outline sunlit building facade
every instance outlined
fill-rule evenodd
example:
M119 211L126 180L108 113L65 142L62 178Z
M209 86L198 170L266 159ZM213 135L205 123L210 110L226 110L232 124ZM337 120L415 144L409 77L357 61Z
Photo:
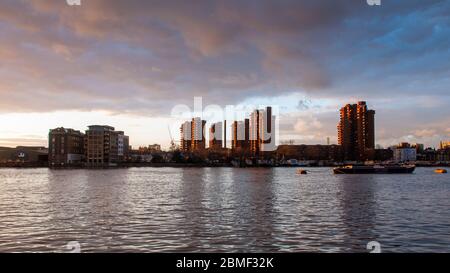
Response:
M193 118L190 122L188 121L183 123L180 128L180 133L181 151L186 152L191 152L204 150L206 147L205 133L205 129L206 121L199 118Z
M257 155L261 152L267 152L276 150L275 139L276 134L275 129L275 116L272 115L272 107L267 107L263 110L256 110L251 113L249 122L250 150L252 154Z
M243 120L245 121L237 121L233 122L232 127L232 150L235 151L239 149L244 150L245 150L249 149L250 145L250 120L248 119Z
M450 141L441 141L440 144L440 149L445 149L450 148Z
M348 104L340 110L340 121L337 127L338 131L338 144L342 146L344 157L347 160L352 160L363 161L368 159L368 152L375 149L375 111L367 108L366 102L361 101L356 104Z
M114 127L103 125L92 125L87 128L85 140L85 150L86 164L93 167L100 166L112 166L124 160L128 152L129 142L129 138L121 131L115 131Z
M181 151L186 152L190 152L191 150L191 143L192 127L191 122L187 121L183 123L180 128L180 147Z
M201 119L202 118L193 118L192 121L192 144L191 142L192 147L192 151L197 151L204 150L206 147L205 133L205 129L206 121Z
M222 122L218 122L212 124L209 131L209 148L214 150L218 150L223 148L223 135L224 131L223 124Z

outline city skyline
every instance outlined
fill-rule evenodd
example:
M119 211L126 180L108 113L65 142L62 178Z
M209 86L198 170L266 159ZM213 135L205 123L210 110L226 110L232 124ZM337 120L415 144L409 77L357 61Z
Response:
M149 254L147 266L183 272L206 271L260 271L281 272L303 269L302 258L309 261L312 253L331 253L379 255L383 253L450 253L450 65L450 0L76 0L0 0L0 9L0 253Z
M131 145L137 147L159 142L166 149L171 145L167 126L174 123L169 110L177 104L191 105L193 97L202 96L206 104L236 104L280 105L280 141L296 140L296 143L315 144L338 143L335 131L338 109L349 102L367 100L377 112L376 131L377 143L385 147L402 142L423 143L434 148L450 137L449 81L450 77L449 53L445 45L450 43L450 19L445 13L450 3L443 1L402 1L398 3L386 2L376 8L361 1L286 1L275 4L270 1L203 1L194 7L183 1L152 3L134 0L125 2L97 0L87 1L80 7L67 6L64 1L7 1L0 4L0 30L3 36L0 48L0 125L0 146L46 145L48 128L66 127L83 130L87 124L108 124L126 131L131 137ZM14 16L25 12L33 16ZM179 135L175 125L171 134Z
M386 149L376 143L375 110L370 109L366 101L359 101L355 103L349 103L339 109L339 121L336 128L338 144L331 144L327 137L327 145L320 144L310 145L291 141L287 143L278 143L279 135L278 119L272 106L243 111L235 110L240 113L226 112L225 116L242 117L234 120L228 129L226 117L219 122L208 122L201 117L193 117L183 122L179 128L179 141L171 136L171 146L169 151L162 149L160 144L136 147L130 146L130 138L125 132L108 125L88 125L85 133L72 128L60 127L48 130L48 147L19 146L14 149L1 147L4 166L41 166L48 163L49 167L80 167L97 168L138 165L143 164L211 164L225 164L219 166L240 166L256 164L258 166L286 166L298 164L298 160L322 166L326 164L337 164L344 162L417 162L421 164L441 164L449 161L450 141L440 140L439 149L430 148L421 143L400 142ZM200 115L214 116L213 112L224 113L220 108ZM198 113L199 109L194 106L194 113ZM229 146L227 135L231 137ZM197 106L200 101L196 100ZM182 115L193 113L187 112Z
M174 144L183 151L192 151L196 150L199 144L201 149L222 147L223 148L247 148L256 152L260 148L253 148L252 140L260 139L261 144L266 143L257 134L261 129L256 125L250 126L253 119L253 124L259 123L266 118L265 114L268 110L273 120L267 122L274 125L268 125L270 129L275 125L276 116L271 114L272 106L267 106L265 109L257 108L250 112L242 119L225 119L219 122L210 121L195 116L194 113L183 113L193 115L192 119L182 122L175 123L174 128L178 129L179 137L173 137L172 126L167 126L168 132L168 138L161 143L170 143L166 146L155 142L148 142L141 145L133 146L131 140L129 140L129 146L133 148L143 148L154 145L159 145L165 150L172 149ZM365 149L385 148L394 147L402 143L408 143L417 144L418 142L404 140L385 146L379 144L376 136L378 135L375 118L375 110L368 109L366 101L347 102L338 112L337 110L337 131L335 135L330 136L318 143L299 142L293 138L272 143L269 139L268 143L279 145L336 145L345 146L347 150L356 152L351 158L363 157ZM29 145L25 142L11 147L27 146L46 147L50 148L48 134L48 130L53 131L61 129L69 130L77 133L83 129L75 128L66 125L62 125L51 129L47 128L47 132L45 143L36 145ZM448 146L449 141L445 137L438 140L437 146L431 146L421 143L425 148L440 148ZM85 125L86 131L93 127L114 127L104 122L97 122L104 125ZM348 127L347 122L354 123L354 127ZM360 131L367 126L369 131ZM364 120L360 120L359 115L364 116ZM330 138L337 139L332 144ZM344 135L346 135L346 141L342 140ZM227 113L232 115L236 115L236 113ZM139 137L137 134L131 138ZM123 134L123 130L118 132ZM367 144L357 144L362 142ZM345 125L349 128L344 129ZM0 147L9 147L5 146L0 145ZM180 123L180 127L176 125ZM220 134L221 138L217 138ZM279 138L283 139L283 135ZM238 113L238 116L243 113ZM363 121L366 119L370 121Z

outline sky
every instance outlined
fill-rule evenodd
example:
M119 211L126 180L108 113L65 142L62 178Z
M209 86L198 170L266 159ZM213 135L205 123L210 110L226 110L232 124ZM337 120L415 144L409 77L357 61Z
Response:
M168 148L171 134L178 141L181 119L173 115L173 108L179 106L194 109L194 97L201 97L203 106L213 105L224 108L228 105L273 105L279 108L280 141L293 140L298 144L326 144L328 138L336 144L339 107L364 99L376 113L376 143L384 147L405 141L436 147L440 140L450 140L450 1L426 0L381 0L381 6L370 6L363 0L248 0L244 1L230 0L161 1L143 0L81 0L81 6L68 6L65 0L1 0L0 8L0 146L47 145L48 129L62 126L84 131L90 124L108 124L125 131L134 147L158 143Z

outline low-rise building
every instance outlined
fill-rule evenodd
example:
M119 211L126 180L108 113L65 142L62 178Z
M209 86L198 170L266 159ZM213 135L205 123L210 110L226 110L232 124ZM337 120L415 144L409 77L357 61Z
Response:
M444 149L440 149L437 154L437 161L444 162L450 162L450 145L448 148Z
M401 143L396 147L394 149L394 161L399 163L404 162L415 162L417 159L417 151L415 147L410 147L412 146L408 143Z
M129 154L129 137L125 135L123 131L118 131L117 134L117 141L118 157L118 161L121 162L122 162L126 160Z
M161 152L162 148L161 150L161 145L159 144L152 144L154 145L149 145L148 148L149 151L154 152Z
M86 131L85 140L85 150L86 164L90 167L113 166L123 161L127 156L129 148L129 137L124 135L124 132L120 131L115 131L114 127L103 125L94 125L87 127L90 128Z
M49 151L46 147L36 146L18 146L14 148L6 147L0 147L0 162L1 166L12 166L10 167L19 166L44 166L48 165L48 159ZM11 165L7 164L11 163Z
M61 127L54 129L50 130L49 135L49 149L48 158L50 166L78 165L82 163L84 159L84 134L79 131L73 129L69 129Z

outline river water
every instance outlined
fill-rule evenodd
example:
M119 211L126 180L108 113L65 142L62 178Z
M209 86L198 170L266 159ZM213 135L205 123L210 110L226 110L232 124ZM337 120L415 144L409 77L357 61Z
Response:
M368 252L366 245L371 241L379 242L382 252L450 252L450 176L435 174L430 168L418 168L414 174L388 175L333 175L331 168L309 168L309 175L297 175L295 169L285 168L258 169L210 168L131 168L127 169L100 170L0 169L0 252L68 252L67 243L79 244L81 252Z

